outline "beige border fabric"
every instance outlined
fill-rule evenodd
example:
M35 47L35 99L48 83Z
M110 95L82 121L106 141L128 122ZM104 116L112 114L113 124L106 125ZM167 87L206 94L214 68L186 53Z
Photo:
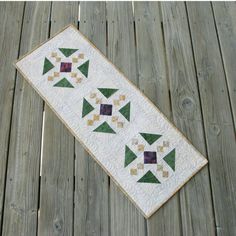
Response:
M69 25L55 36L17 61L15 65L24 77L46 102L75 137L128 197L140 210L147 219L159 208L198 171L208 162L149 100L97 49L73 26Z

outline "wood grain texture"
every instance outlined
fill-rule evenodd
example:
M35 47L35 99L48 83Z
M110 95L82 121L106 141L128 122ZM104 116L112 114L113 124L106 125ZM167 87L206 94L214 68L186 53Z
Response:
M0 232L1 232L4 197L5 179L6 171L9 140L11 121L13 97L15 82L15 70L12 65L12 61L17 59L18 54L22 20L23 15L24 3L16 3L18 4L2 2L0 4L0 18L1 22L0 29L0 54L1 58L0 69L0 107L1 111L0 120L0 180Z
M107 2L107 9L108 31L108 57L127 77L129 79L137 85L136 57L135 52L134 30L133 19L132 7L131 2ZM110 191L110 221L111 235L136 235L143 235L142 236L146 234L146 222L142 215L111 180Z
M204 3L191 3L187 4L191 32L197 72L200 95L202 106L208 153L210 164L210 173L212 188L217 234L220 235L235 235L236 231L236 206L235 202L236 198L236 193L234 187L236 180L236 173L234 169L236 165L236 157L235 159L236 148L235 135L225 77L214 21L211 5L208 1Z
M236 73L235 59L236 51L236 13L235 15L236 9L236 2L224 2L220 3L212 3L214 12L215 20L216 25L222 54L222 59L224 64L224 68L226 75L227 82L233 115L234 121L234 127L236 124L236 81L235 77Z
M168 118L172 118L170 104L168 83L166 59L161 22L159 3L155 2L135 2L134 6L137 48L138 67L139 83L139 87L159 108ZM155 234L160 231L160 235L181 235L181 224L179 202L179 196L176 194L148 220L148 235L157 235ZM168 221L164 220L168 217Z
M190 139L194 146L204 154L206 154L200 104L194 64L189 31L185 6L183 2L179 3L162 3L163 18L167 56L170 84L170 89L174 122L179 129ZM206 168L191 179L180 191L180 198L182 225L182 235L214 235L214 225L210 186L208 169Z
M20 75L17 75L14 102L9 152L7 176L7 188L6 188L3 231L3 235L17 235L32 236L37 234L38 203L39 171L41 140L41 136L43 112L43 102L36 92ZM48 33L50 9L50 3L27 2L25 8L20 49L20 54L23 55L43 41L47 39Z
M109 235L109 178L97 163L90 157L88 153L84 151L83 147L76 141L75 146L76 153L75 168L75 196L74 203L75 201L74 235L89 235L104 236ZM79 28L82 33L100 50L106 55L106 6L105 2L81 2L80 7L80 13L81 11Z
M44 134L43 151L42 172L41 181L40 204L39 227L39 235L73 235L73 205L74 193L73 189L74 181L74 138L63 124L59 120L49 107L45 105L45 123ZM78 2L53 2L52 5L50 35L53 35L62 28L71 23L76 24L78 17Z

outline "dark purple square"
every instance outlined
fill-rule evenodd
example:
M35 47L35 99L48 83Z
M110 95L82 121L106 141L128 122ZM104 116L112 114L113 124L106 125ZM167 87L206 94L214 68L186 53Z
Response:
M60 72L71 72L72 63L68 62L61 62L60 68Z
M108 104L101 104L100 107L100 115L104 115L111 116L112 114L112 105Z
M157 163L156 152L145 151L144 154L144 164L155 164Z

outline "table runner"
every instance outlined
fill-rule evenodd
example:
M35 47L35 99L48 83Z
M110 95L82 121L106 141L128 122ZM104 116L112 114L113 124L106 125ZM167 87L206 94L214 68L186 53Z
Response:
M73 25L69 25L46 42L18 60L15 65L20 72L45 101L75 137L143 214L147 219L159 208L198 171L208 162L152 103L147 97L143 94L87 39Z

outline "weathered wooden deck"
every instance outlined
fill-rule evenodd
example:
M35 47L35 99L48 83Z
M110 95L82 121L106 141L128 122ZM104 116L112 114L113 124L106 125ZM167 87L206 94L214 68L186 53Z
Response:
M0 235L7 236L61 235L130 236L158 235L173 236L208 236L212 235L229 236L236 236L236 143L235 139L236 103L236 3L186 3L180 2L176 3L138 2L95 2L73 2L7 3L1 2L0 7L0 183ZM69 23L77 24L79 29L159 107L209 160L209 164L189 182L150 219L146 220L91 158L34 91L14 69L12 62L49 37Z

